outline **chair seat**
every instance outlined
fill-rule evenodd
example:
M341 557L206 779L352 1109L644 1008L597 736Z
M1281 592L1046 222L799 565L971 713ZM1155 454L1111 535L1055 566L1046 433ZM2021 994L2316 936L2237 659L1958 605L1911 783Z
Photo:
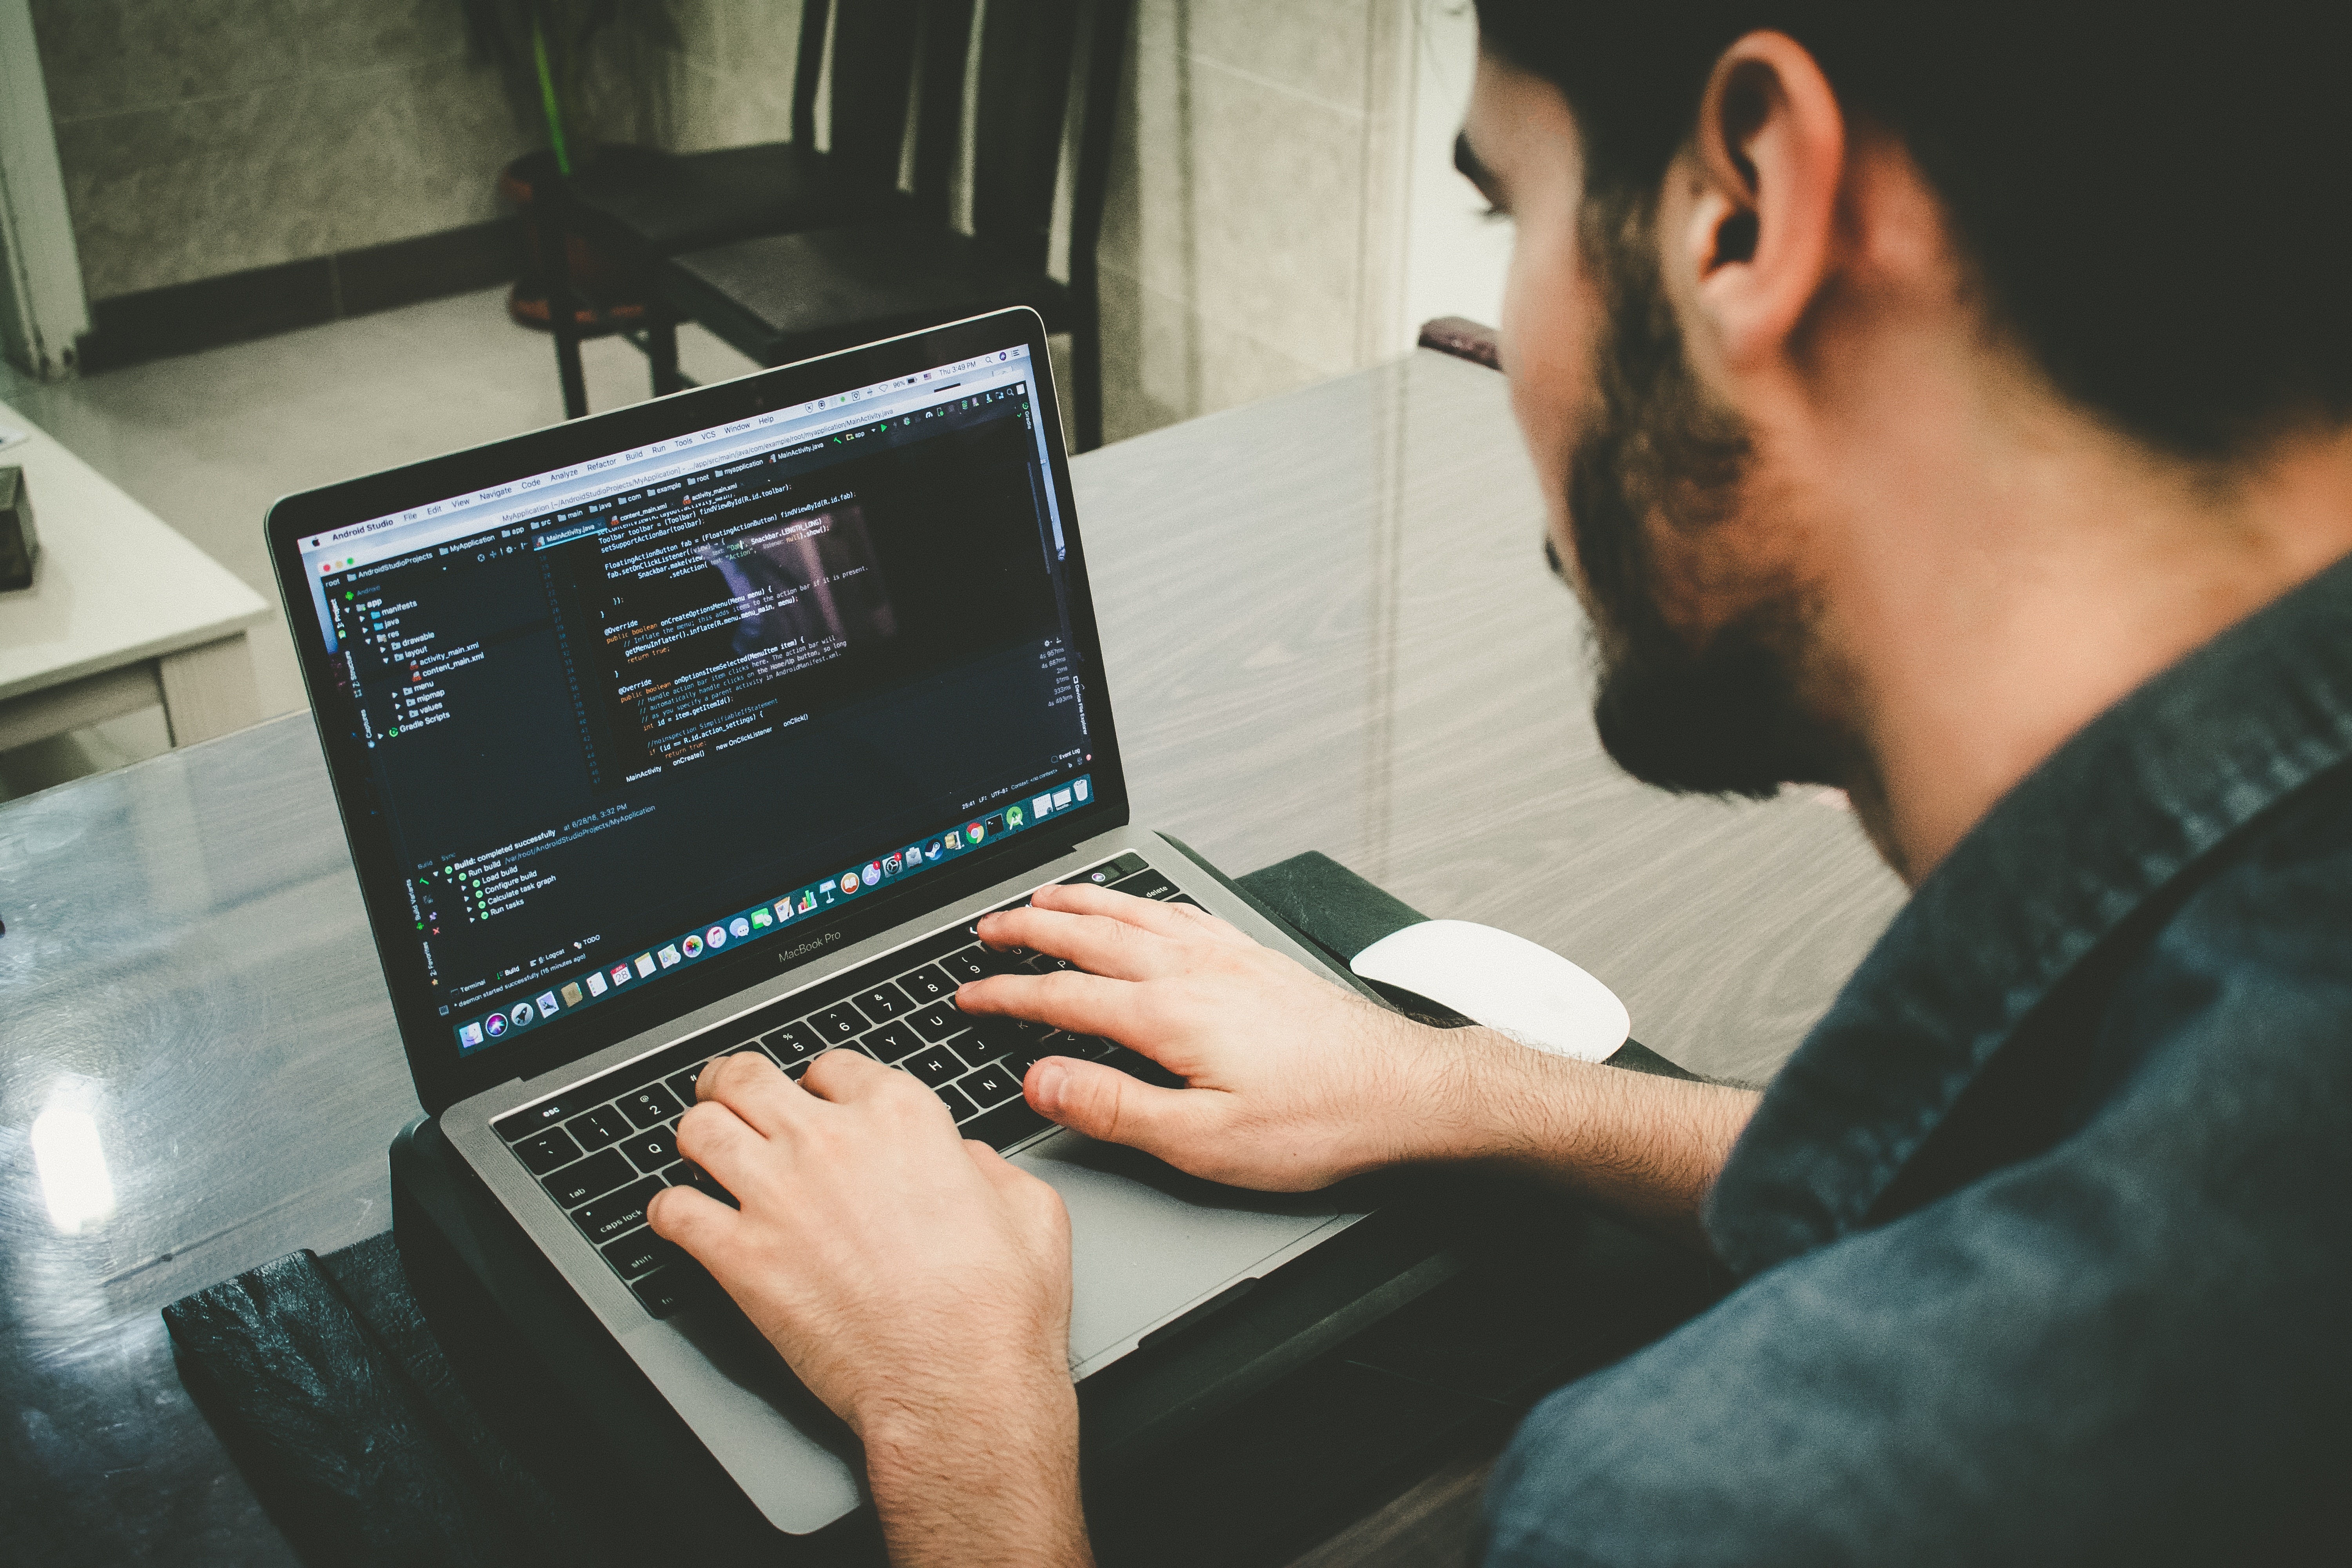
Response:
M1025 305L1040 311L1049 331L1068 330L1073 307L1066 286L984 242L951 230L917 225L873 225L751 238L675 257L660 268L657 287L665 303L762 364L772 365L1010 306Z
M635 147L614 148L575 175L572 192L586 225L656 257L697 250L761 235L869 220L893 213L901 197L875 195L843 180L826 156L792 143L779 142L681 154Z

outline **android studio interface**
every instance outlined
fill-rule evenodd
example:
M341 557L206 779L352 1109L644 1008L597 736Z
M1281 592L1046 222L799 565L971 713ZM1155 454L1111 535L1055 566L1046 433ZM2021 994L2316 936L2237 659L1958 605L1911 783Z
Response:
M478 1050L821 913L1092 801L1090 723L1071 650L1062 521L1032 400L1027 351L1013 348L304 539L304 562L352 740L366 748L377 810L406 875L406 921L436 1007L463 1050Z

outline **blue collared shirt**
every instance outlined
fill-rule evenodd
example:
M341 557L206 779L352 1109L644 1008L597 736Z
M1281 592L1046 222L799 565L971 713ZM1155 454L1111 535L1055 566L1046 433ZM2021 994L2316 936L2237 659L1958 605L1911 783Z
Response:
M2094 721L1998 804L1923 884L1768 1091L1708 1201L1706 1230L1741 1285L1717 1306L1648 1349L1549 1397L1522 1426L1489 1485L1489 1563L1973 1563L2346 1561L2352 1541L2338 1499L2352 1472L2352 560L2236 626Z

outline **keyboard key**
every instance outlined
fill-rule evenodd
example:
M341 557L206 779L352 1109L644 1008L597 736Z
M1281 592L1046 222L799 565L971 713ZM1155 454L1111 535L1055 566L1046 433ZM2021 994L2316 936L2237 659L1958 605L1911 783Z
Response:
M575 1210L572 1216L592 1241L600 1243L612 1239L646 1222L646 1205L665 1185L658 1178L646 1178Z
M1050 1026L1038 1022L999 1016L975 1019L975 1032L980 1037L985 1059L1036 1044L1058 1032Z
M971 1116L976 1111L971 1101L951 1084L933 1085L933 1090L949 1108L955 1118L960 1121Z
M949 1082L969 1070L969 1066L948 1045L937 1045L924 1047L898 1064L933 1088Z
M1133 852L1128 852L1108 862L1065 879L1066 883L1091 883L1097 885L1108 885L1150 868L1142 857Z
M687 1185L730 1206L740 1208L739 1200L703 1168L690 1162L681 1161L663 1170L661 1173L670 1186Z
M965 1138L982 1142L1000 1151L1055 1124L1021 1100L1013 1100L961 1124L958 1130Z
M563 1168L542 1179L546 1190L563 1206L570 1209L635 1180L637 1173L619 1153L609 1149Z
M910 1015L907 1021L924 1039L935 1042L961 1032L971 1026L971 1019L950 1004L941 1003L919 1010Z
M806 1021L788 1025L763 1037L759 1043L781 1064L787 1066L806 1061L824 1048L825 1043Z
M915 1002L919 1007L928 1004L944 1001L954 994L957 984L950 980L935 965L926 965L900 978L897 983Z
M954 1087L961 1089L983 1110L991 1109L1021 1093L1021 1079L1009 1073L1001 1063L979 1069L958 1082Z
M1034 1061L1048 1055L1087 1060L1103 1060L1122 1048L1101 1037L1072 1033L1057 1033L1009 1054L1007 1059Z
M1155 900L1166 898L1176 891L1174 883L1158 871L1147 870L1111 885L1113 890Z
M870 1032L861 1038L860 1045L880 1061L894 1062L912 1052L922 1048L924 1043L921 1037L904 1022L892 1024Z
M887 1022L911 1010L913 1005L896 985L886 983L880 985L858 994L854 999L861 1011L876 1022Z
M656 1126L680 1113L683 1108L666 1088L657 1083L620 1096L618 1103L635 1126L641 1129Z
M941 960L938 966L955 984L959 985L987 977L992 972L982 960L983 950L975 944L960 950Z
M1173 904L1186 904L1197 908L1202 908L1198 900L1188 893L1179 891L1171 894L1162 901Z
M575 1142L561 1128L552 1128L515 1145L515 1152L534 1175L543 1175L579 1158L583 1152Z
M844 1003L805 1020L824 1045L844 1044L855 1039L870 1026L870 1022L853 1005Z
M607 1260L625 1279L635 1278L677 1259L682 1256L678 1248L658 1237L648 1227L640 1227L619 1239L605 1244L602 1249Z
M709 1288L707 1276L681 1260L660 1268L633 1282L630 1288L648 1311L656 1318L666 1318L701 1297Z
M706 1062L672 1076L665 1081L682 1106L690 1106L697 1102L696 1085Z
M1020 959L1010 952L995 952L975 944L958 951L941 961L940 967L960 985L995 974L1014 972L1019 968Z
M581 1109L580 1103L570 1098L542 1102L494 1122L494 1129L510 1144L563 1121Z
M1078 1054L1072 1043L1074 1037L1057 1032L1045 1040L1013 1050L1003 1058L1003 1066L1017 1079L1024 1080L1029 1068L1037 1061L1049 1057L1070 1057Z
M650 1174L678 1160L673 1135L667 1127L658 1127L636 1133L618 1145L638 1170Z
M604 1147L633 1131L631 1123L615 1107L601 1106L566 1122L566 1130L586 1149L592 1150Z

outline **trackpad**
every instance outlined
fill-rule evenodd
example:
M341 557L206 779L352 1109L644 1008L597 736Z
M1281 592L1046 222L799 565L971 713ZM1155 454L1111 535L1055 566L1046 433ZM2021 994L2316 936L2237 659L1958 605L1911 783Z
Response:
M1329 1194L1263 1194L1242 1191L1184 1174L1149 1155L1066 1131L1015 1156L1013 1163L1054 1185L1063 1197L1072 1222L1074 1290L1070 1363L1080 1374L1094 1369L1087 1363L1130 1347L1141 1333L1244 1277L1260 1273L1349 1211L1334 1204Z

